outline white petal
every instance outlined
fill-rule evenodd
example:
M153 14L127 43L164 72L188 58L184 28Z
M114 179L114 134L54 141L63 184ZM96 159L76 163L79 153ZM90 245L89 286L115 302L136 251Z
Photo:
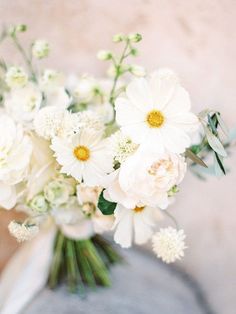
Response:
M144 213L142 213L146 210L144 208L143 212L137 213L134 214L134 231L135 243L140 245L145 243L149 240L153 233L152 228L152 227L145 222L143 218Z
M189 136L183 131L180 129L170 125L164 125L166 126L161 129L162 138L166 148L171 152L176 153L183 153L187 147L189 147L191 143Z
M169 116L167 115L171 115L174 113L182 113L190 110L191 104L189 94L183 87L179 86L177 86L170 100L167 104L164 109L164 115Z
M170 114L167 118L167 122L174 126L183 130L187 132L192 132L196 131L199 127L200 125L197 116L190 112L183 112L185 113L173 114L172 115Z
M133 225L133 213L131 209L127 209L123 207L118 205L114 212L115 216L115 221L114 228L116 225L116 230L114 234L114 241L119 244L124 248L126 248L130 247L132 243Z
M142 122L137 124L128 125L121 127L121 131L128 136L136 143L142 143L145 139L147 136L150 129L147 124L146 122Z
M142 78L141 78L133 80L128 86L127 85L126 92L127 96L133 105L140 109L141 111L146 112L152 109L153 107L153 99L150 87L146 79Z
M0 192L1 190L0 197L0 206L6 209L10 209L14 207L16 203L16 191L14 186L7 185L1 182L0 183Z
M154 107L159 110L162 110L171 98L174 92L178 82L176 75L172 72L170 71L166 72L162 71L158 71L151 76L150 83L151 88L154 100Z
M116 101L115 105L116 115L116 120L118 124L122 126L129 125L134 125L139 123L145 121L146 114L142 112L139 108L135 107L130 101L124 98L119 97Z

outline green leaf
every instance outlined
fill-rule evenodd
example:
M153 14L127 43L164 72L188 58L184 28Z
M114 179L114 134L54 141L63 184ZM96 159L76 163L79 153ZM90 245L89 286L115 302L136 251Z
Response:
M185 155L195 163L200 165L206 168L207 168L207 166L203 160L201 159L196 155L189 149L186 149Z
M214 151L220 155L220 156L225 157L227 156L227 154L222 144L218 138L214 135L208 127L204 126L203 126L209 145Z
M218 121L216 120L216 116L215 114L211 117L208 113L208 122L213 134L216 135L218 134L217 127Z
M227 127L222 118L221 117L220 113L218 111L216 114L217 119L222 130L224 134L228 137L229 132Z
M226 174L226 173L223 163L223 158L216 153L215 154L215 172L217 176L219 176L223 173L225 176Z
M111 202L105 199L103 193L104 193L104 189L100 194L98 202L98 207L104 215L111 215L113 214L116 207L117 203L113 202Z

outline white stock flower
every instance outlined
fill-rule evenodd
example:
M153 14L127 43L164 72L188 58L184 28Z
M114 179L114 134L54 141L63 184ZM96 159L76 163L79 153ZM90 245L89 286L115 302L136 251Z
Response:
M0 118L0 176L0 181L10 185L17 184L25 178L27 169L29 165L32 152L32 144L29 137L25 135L20 125L16 125L14 121L7 115L1 113Z
M48 56L50 50L49 45L49 43L45 40L37 40L33 43L32 48L32 55L37 58L40 59L44 58Z
M153 236L152 240L153 246L153 250L156 254L158 258L161 258L164 262L168 263L172 263L180 259L184 256L184 251L186 248L185 241L184 241L186 237L183 230L177 230L171 227L167 227L169 228L162 229Z
M66 203L69 199L71 195L75 194L75 183L73 179L68 179L61 177L58 178L48 183L44 188L44 196L46 200L50 203L51 207L57 207L61 205Z
M18 67L12 66L7 70L5 80L7 84L10 88L15 88L22 87L26 85L28 81L28 76L22 67Z
M9 232L16 238L18 242L22 242L27 241L32 239L37 235L39 231L39 227L37 225L31 224L33 225L19 223L15 221L11 221L9 225L8 226Z
M126 208L118 204L114 212L115 220L113 227L115 229L114 238L115 242L119 244L124 248L128 248L132 245L132 241L140 245L146 243L150 239L153 234L153 229L157 221L159 221L162 217L161 212L157 208L153 208L148 206L136 206L133 208Z
M112 170L112 161L108 153L108 148L105 140L102 140L100 132L94 132L91 130L82 130L80 133L76 134L71 138L67 139L56 137L52 139L52 143L51 148L55 152L55 156L58 162L62 167L60 172L70 175L80 182L84 182L86 184L90 186L95 186L99 184L101 179L104 175Z
M110 136L109 140L111 153L114 159L114 162L123 163L127 158L128 157L135 152L138 146L138 145L133 142L130 138L130 137L126 135L120 131L117 131L117 132Z
M168 70L162 70L152 75L149 79L140 78L134 80L127 86L126 93L127 98L122 97L118 97L115 104L117 122L121 127L121 131L130 136L134 142L141 144L143 150L163 152L166 149L174 153L183 153L187 147L191 144L189 133L196 130L199 125L197 117L190 111L190 100L189 95L186 91L180 84L175 74Z
M49 208L49 205L47 201L43 195L37 195L30 201L29 206L33 211L40 214L43 213L47 212Z
M37 113L39 109L42 102L42 94L36 86L36 85L29 83L24 88L12 90L9 94L6 95L4 105L6 109L7 113L9 113L16 121L21 122L30 122L33 120Z

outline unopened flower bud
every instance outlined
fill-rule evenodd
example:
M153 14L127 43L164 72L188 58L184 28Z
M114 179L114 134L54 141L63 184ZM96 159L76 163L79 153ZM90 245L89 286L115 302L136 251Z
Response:
M97 54L97 58L100 60L104 61L109 60L112 58L112 53L110 51L104 50L100 50Z
M43 195L37 195L31 200L29 205L32 210L37 213L45 213L49 208L48 203Z
M123 41L125 37L123 34L120 33L113 36L113 42L117 43Z
M136 76L138 77L142 77L146 75L146 71L145 70L142 66L136 65L132 65L130 68L130 73L131 73Z
M130 34L128 37L128 39L132 42L136 43L142 40L142 36L138 33L133 33L135 34Z

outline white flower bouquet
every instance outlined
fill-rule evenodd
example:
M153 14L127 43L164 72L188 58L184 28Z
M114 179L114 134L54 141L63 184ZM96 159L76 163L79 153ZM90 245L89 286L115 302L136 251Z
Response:
M48 261L50 267L45 271L49 286L54 287L64 278L73 292L84 285L94 286L98 284L108 286L110 282L108 269L110 265L121 260L120 256L100 234L110 230L114 230L114 241L124 248L130 247L134 243L142 245L151 239L156 256L169 263L183 257L186 246L184 230L179 229L169 209L188 168L199 176L209 172L213 169L217 176L225 173L223 159L227 156L226 149L231 145L228 137L222 143L222 134L227 135L227 130L218 111L206 110L197 115L192 113L189 94L182 86L180 80L174 72L164 68L147 75L143 67L128 63L129 57L135 57L137 53L136 45L141 39L141 34L114 35L113 42L124 46L121 54L117 55L110 51L101 51L97 54L99 59L109 62L108 78L96 79L87 75L78 76L74 75L65 76L61 73L51 69L39 70L38 60L47 57L50 51L48 41L38 40L32 43L29 50L24 48L19 39L19 35L26 30L26 26L21 25L2 31L1 41L10 39L22 55L27 67L13 66L6 61L1 60L0 84L1 105L0 119L0 206L9 210L13 208L26 213L25 221L12 221L9 225L9 232L21 242L31 240L32 245L43 234L51 234L47 241L51 241L52 246L47 246L50 254ZM158 230L159 221L166 217L175 225ZM212 155L214 159L214 166L207 166Z

